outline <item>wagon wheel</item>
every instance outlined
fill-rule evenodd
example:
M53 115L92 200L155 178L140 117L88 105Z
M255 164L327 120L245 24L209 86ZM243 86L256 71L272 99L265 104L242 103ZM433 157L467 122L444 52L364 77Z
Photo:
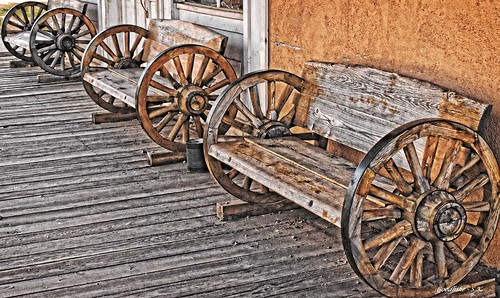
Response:
M142 64L143 45L149 35L149 31L143 28L132 25L119 25L110 28L100 33L94 38L86 49L82 63L82 75L84 76L86 73L110 68L119 69L138 67ZM134 112L134 108L128 106L124 103L84 80L83 85L89 96L101 107L113 113L129 113Z
M183 45L171 48L159 54L145 70L140 80L136 98L136 109L143 128L154 141L163 147L173 151L184 151L186 142L191 139L202 138L204 131L204 124L209 111L218 94L228 85L236 79L236 75L231 65L220 53L207 47L196 45Z
M28 49L11 44L5 40L8 37L17 35L24 32L29 33L31 30L36 19L42 15L47 9L47 5L39 2L24 2L12 7L5 16L2 24L1 35L2 40L6 48L11 54L20 59L29 62L34 62L30 52Z
M262 204L273 203L283 200L282 197L235 170L208 155L211 146L219 142L234 141L250 136L264 138L280 137L293 134L293 122L304 83L302 79L288 72L273 70L267 70L248 74L237 80L226 89L217 100L207 120L208 129L205 134L205 156L207 165L212 175L224 189L236 197L249 202Z
M499 214L499 182L500 176L497 162L485 141L476 133L463 125L443 120L419 120L411 123L393 131L374 146L359 165L345 198L341 225L344 248L350 263L357 274L376 290L385 295L395 297L425 297L432 296L452 287L465 277L479 260L487 248L494 234Z
M80 12L76 10L67 8L52 9L36 20L33 26L30 38L30 48L34 61L44 70L52 74L60 76L70 76L79 73L83 52L96 32L95 28L90 19Z

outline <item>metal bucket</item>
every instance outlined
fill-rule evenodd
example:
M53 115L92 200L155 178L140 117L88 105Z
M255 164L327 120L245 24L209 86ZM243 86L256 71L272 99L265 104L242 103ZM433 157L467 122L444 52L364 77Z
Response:
M186 143L186 152L187 168L189 172L207 172L208 170L205 162L203 148L203 138L196 139L190 140Z

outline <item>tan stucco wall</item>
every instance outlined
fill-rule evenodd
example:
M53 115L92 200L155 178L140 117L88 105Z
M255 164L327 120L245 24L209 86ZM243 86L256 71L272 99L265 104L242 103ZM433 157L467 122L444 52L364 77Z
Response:
M356 0L322 0L310 1L288 0L269 0L269 21L270 67L287 70L300 75L304 61L312 60L365 65L429 81L448 89L483 102L493 104L493 115L488 125L485 137L493 148L498 159L500 159L500 137L498 137L500 125L500 0L460 0L448 1L426 0ZM485 262L500 269L500 230L497 231L494 241L484 258Z

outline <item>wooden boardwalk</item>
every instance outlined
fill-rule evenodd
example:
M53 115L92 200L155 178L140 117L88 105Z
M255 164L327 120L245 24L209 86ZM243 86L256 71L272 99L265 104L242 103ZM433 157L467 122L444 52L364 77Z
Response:
M213 182L208 174L187 173L185 164L149 167L143 151L147 149L160 149L144 133L137 121L97 125L91 123L91 112L101 111L84 92L81 83L37 83L37 75L44 73L37 67L9 69L10 54L0 52L0 297L249 297L380 297L354 274L343 253L339 229L302 209L224 222L216 220L215 203L232 198Z
M0 53L0 297L28 296L41 297L99 297L150 296L173 297L186 296L209 297L254 296L321 297L378 296L359 280L348 265L342 249L340 230L303 210L297 210L224 222L217 221L215 214L215 202L231 199L229 195L216 185L207 174L187 173L185 164L149 167L143 150L158 148L143 132L137 121L114 124L95 125L91 123L91 113L100 110L84 92L81 83L36 83L36 76L43 73L38 67L9 69L10 54Z

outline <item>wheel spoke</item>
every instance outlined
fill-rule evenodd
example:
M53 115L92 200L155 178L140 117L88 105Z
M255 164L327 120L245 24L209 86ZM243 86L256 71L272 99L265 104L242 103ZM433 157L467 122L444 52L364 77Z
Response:
M246 190L250 190L253 180L247 176L246 175L243 181L242 188Z
M408 270L413 263L417 255L421 249L425 246L425 242L413 236L408 247L398 263L395 269L392 273L389 279L394 283L399 285L403 280Z
M436 242L432 243L435 263L437 276L442 279L442 278L446 278L448 275L446 264L446 258L444 248L444 242L440 241L434 241Z
M423 193L429 190L430 188L429 182L426 179L422 172L415 147L413 143L409 143L404 149L405 155L411 170L418 193Z
M276 110L278 114L279 114L287 102L294 89L294 87L290 85L287 85L285 89L285 90L282 91L280 95L276 100L276 104L277 106Z
M64 71L65 69L65 54L63 51L60 56L60 67L61 71Z
M445 158L442 165L439 173L434 182L434 186L440 189L448 189L450 184L451 175L456 163L459 151L462 145L462 141L458 140L449 141L454 144L449 145L447 152L446 150Z
M67 34L70 34L72 31L75 21L76 21L76 18L73 14L71 20L69 24L65 29L65 33Z
M198 116L193 116L194 121L195 125L195 128L199 138L203 138L204 132L203 125L202 125L200 116L196 115Z
M397 188L404 196L408 196L413 190L413 189L406 181L392 158L388 160L384 166L387 171L390 175L395 183Z
M254 131L254 127L245 124L240 122L237 120L227 116L224 116L222 122L229 125L230 126L241 131L242 132L247 134L252 135ZM203 114L199 116L202 116L203 118Z
M453 183L466 171L470 169L478 163L481 159L479 155L473 155L470 161L469 161L461 168L457 171L453 173L451 181L451 183Z
M422 250L420 250L414 260L410 268L410 283L413 287L417 287L417 288L422 286L423 270L423 268L424 254Z
M381 247L373 258L372 261L375 270L379 270L386 262L400 242L404 237L399 237L395 239L381 246Z
M171 105L157 109L154 110L147 114L150 119L153 119L157 117L165 115L170 112L178 111L178 106L174 104L171 104Z
M42 14L45 10L41 8L39 8L35 17L34 16L34 20L38 19Z
M195 58L195 54L193 53L188 55L186 70L185 75L188 82L192 82L192 75L194 64Z
M42 54L42 61L45 63L47 63L52 55L55 53L56 53L57 50L52 50Z
M250 100L252 104L253 110L255 114L259 119L264 120L265 118L263 114L262 109L260 105L260 101L258 88L256 84L255 86L252 86L249 88L248 89Z
M72 49L71 52L79 61L82 61L82 57L78 52L77 54L76 50Z
M204 90L206 94L210 94L217 90L226 86L230 84L231 82L230 80L226 78L226 79L220 81L212 86L209 87Z
M193 79L193 84L196 85L201 86L203 76L210 60L210 58L206 56L203 59L201 64L198 70L198 72L194 80Z
M76 39L78 39L82 37L90 34L90 30L85 30L80 32L73 37ZM121 55L121 52L119 52L120 53ZM115 36L114 34L113 36ZM119 51L119 49L117 50Z
M57 50L55 54L55 57L50 66L52 68L54 68L57 63L59 60L62 54L63 53L59 50Z
M464 228L464 232L471 235L476 238L480 238L484 233L484 229L478 226L468 223L467 222Z
M490 211L491 206L489 202L485 201L481 201L483 202L463 202L462 205L466 211L467 212L486 212Z
M110 55L113 60L113 61L118 62L119 58L117 56L105 42L104 40L99 44L108 55Z
M66 30L66 13L61 13L61 28L64 33Z
M69 62L70 62L72 69L73 70L75 70L77 67L73 56L69 51L67 54Z
M240 173L240 172L235 169L231 169L228 173L227 175L231 180L237 177Z
M190 138L189 133L190 129L189 120L190 116L187 116L187 118L184 122L182 126L182 143L186 144L189 140Z
M105 63L110 66L114 66L114 61L108 59L101 55L96 52L94 52L93 54L92 52L92 57L100 61ZM75 52L73 49L73 54L75 54ZM81 60L81 57L80 58Z
M157 132L161 132L171 120L175 117L176 113L170 112L155 126L154 127Z
M51 33L47 31L43 30L39 30L38 33L39 33L50 38L50 39L55 40L56 38L56 36L55 36Z
M124 57L123 56L123 52L122 54L119 43L117 36L117 34L113 34L111 37L112 41L115 51L116 55L120 58Z
M234 103L238 110L249 120L253 127L258 129L259 128L263 125L263 122L253 114L239 98L234 99Z
M8 24L17 28L21 30L22 31L24 31L24 25L20 25L9 20L8 23ZM16 16L15 14L14 16Z
M55 14L54 16L53 14L52 19L53 23L55 26L56 30L59 34L63 32L62 31L58 20Z
M26 24L30 23L29 17L28 16L26 12L24 6L21 10L22 15L24 19L24 24Z
M166 93L171 96L175 97L178 95L178 91L168 87L160 83L153 80L151 80L150 85L155 88Z
M402 217L402 210L393 205L389 205L389 206L383 208L367 209L363 210L363 221L372 221L384 219L401 219Z
M160 71L161 75L171 82L173 87L176 89L180 88L182 85L177 82L172 76L165 66L162 66L160 69Z
M124 55L126 58L130 58L131 57L130 46L130 32L128 31L124 33Z
M168 96L148 96L145 98L146 102L151 103L172 103L174 99L170 95Z
M369 250L383 245L391 241L400 237L405 237L413 233L412 226L408 221L402 220L397 223L392 227L366 240L364 243L365 250Z
M445 242L445 245L448 250L453 256L456 260L460 262L464 262L466 261L468 257L467 256L463 251L455 242L451 241L447 242Z
M370 189L369 190L369 195L373 196L384 201L388 203L394 204L399 207L403 209L404 209L410 205L412 203L403 197L395 194L379 187L375 185L371 185Z
M459 203L468 197L477 190L486 185L490 181L488 175L484 173L483 173L478 176L471 180L470 180L464 185L457 190L453 192L452 193L452 194Z
M34 19L35 11L35 6L30 6L30 23L34 23L35 17Z
M48 51L57 49L57 46L54 44L51 45L43 48L42 48L37 51L40 53L44 53Z
M181 84L184 86L188 85L189 83L184 72L182 64L180 59L179 56L177 56L173 58L174 65L180 80Z
M267 91L268 89L267 98L267 107L266 116L268 119L275 120L277 119L276 108L276 97L275 99L276 93L276 81L272 80L274 81L268 81L267 84ZM273 114L272 118L271 114Z
M143 37L142 35L137 35L131 48L130 49L131 56L132 56L136 53L135 52L139 45Z
M170 133L167 138L169 141L173 141L175 139L179 132L183 124L186 120L187 119L187 115L180 113L176 123L172 129Z
M211 72L204 77L202 81L201 86L208 86L210 83L215 77L216 76L223 71L223 68L219 66L216 68Z

